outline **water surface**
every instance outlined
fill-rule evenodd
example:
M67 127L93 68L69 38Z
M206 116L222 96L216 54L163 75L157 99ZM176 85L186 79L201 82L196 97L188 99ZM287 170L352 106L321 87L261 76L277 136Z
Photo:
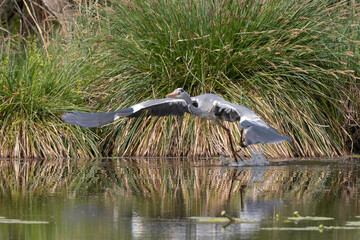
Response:
M167 239L327 239L360 239L360 224L359 174L360 158L326 159L302 159L274 161L268 166L234 167L224 166L215 160L167 159L127 159L119 158L96 160L56 160L50 161L5 159L0 161L0 239ZM249 222L228 224L210 221L202 223L189 219L191 217L220 217L221 211L225 211L229 216L249 220ZM298 221L288 220L293 214L295 210L302 216L313 216L330 217L334 220L314 221L310 220Z

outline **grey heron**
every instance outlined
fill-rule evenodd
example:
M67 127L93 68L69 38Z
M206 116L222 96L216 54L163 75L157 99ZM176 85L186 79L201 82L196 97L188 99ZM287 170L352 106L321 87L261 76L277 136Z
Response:
M270 143L279 143L285 141L291 141L291 138L280 134L279 132L269 125L251 110L244 106L228 102L223 98L214 94L203 94L198 96L192 97L185 91L181 88L177 88L171 93L166 96L166 98L149 100L141 102L130 107L112 112L100 113L73 112L62 115L62 120L66 123L77 125L88 128L101 126L115 121L121 117L126 117L130 118L139 117L145 110L149 115L156 116L181 115L186 112L210 120L215 124L223 128L227 133L232 155L237 163L238 159L243 160L235 150L229 129L223 125L220 121L224 121L233 122L240 121L239 126L241 135L240 138L240 146L244 147L255 144Z

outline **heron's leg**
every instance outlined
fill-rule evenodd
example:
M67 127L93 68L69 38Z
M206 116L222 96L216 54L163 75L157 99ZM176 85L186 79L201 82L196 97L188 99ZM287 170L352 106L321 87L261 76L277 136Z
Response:
M236 151L238 152L242 150L242 149L246 147L245 143L243 142L245 141L244 136L244 129L241 129L240 132L240 141L239 146L240 144L240 149ZM245 152L244 155L245 157L249 157Z
M243 136L244 132L244 129L241 129L240 132L240 143L239 144L241 148L236 152L242 151L241 150L241 149L246 147L246 145L244 143L244 134Z
M244 137L243 136L244 132L244 128L243 127L240 131L240 146L243 148L247 146L244 144Z
M238 157L242 162L243 160L240 156L235 150L233 144L231 136L231 134L230 130L221 124L219 123L220 126L227 132L229 140L232 153L233 156L236 162L240 162L238 161Z

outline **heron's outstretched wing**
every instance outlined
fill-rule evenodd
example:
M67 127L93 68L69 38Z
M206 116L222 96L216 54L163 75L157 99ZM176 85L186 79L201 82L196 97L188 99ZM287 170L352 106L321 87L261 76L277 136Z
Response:
M190 112L185 101L181 99L167 98L161 99L154 99L145 101L134 105L128 108L116 111L116 117L137 117L141 115L146 110L149 115L156 116L181 115L185 112Z
M185 112L189 112L188 108L185 101L181 99L166 98L160 99L148 100L137 104L127 108L112 112L102 113L73 112L62 115L62 120L67 123L89 128L101 126L112 122L116 120L121 117L127 117L131 118L140 116L145 110L150 115L157 116L176 115L180 115Z
M276 130L264 121L250 109L244 106L243 106L228 102L225 100L221 100L216 102L217 110L217 114L223 118L220 120L231 121L240 120L239 127L240 129L244 129L244 143L246 146L249 145L261 143L279 143L285 141L291 141L293 140L289 137L282 135Z

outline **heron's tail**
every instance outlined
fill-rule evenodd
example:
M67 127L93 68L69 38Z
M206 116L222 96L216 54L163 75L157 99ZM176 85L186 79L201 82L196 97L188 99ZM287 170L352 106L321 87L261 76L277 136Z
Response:
M98 127L115 121L116 120L120 117L127 117L132 114L132 109L128 108L127 109L123 109L118 111L113 112L101 113L97 113L75 112L67 113L63 115L62 116L62 120L66 123L77 125L88 128Z
M72 113L67 113L63 115L62 116L62 120L66 123L72 124L75 125L80 125L78 126L89 128L101 126L112 122L115 120L115 112L101 113L95 113L75 112L70 112Z

